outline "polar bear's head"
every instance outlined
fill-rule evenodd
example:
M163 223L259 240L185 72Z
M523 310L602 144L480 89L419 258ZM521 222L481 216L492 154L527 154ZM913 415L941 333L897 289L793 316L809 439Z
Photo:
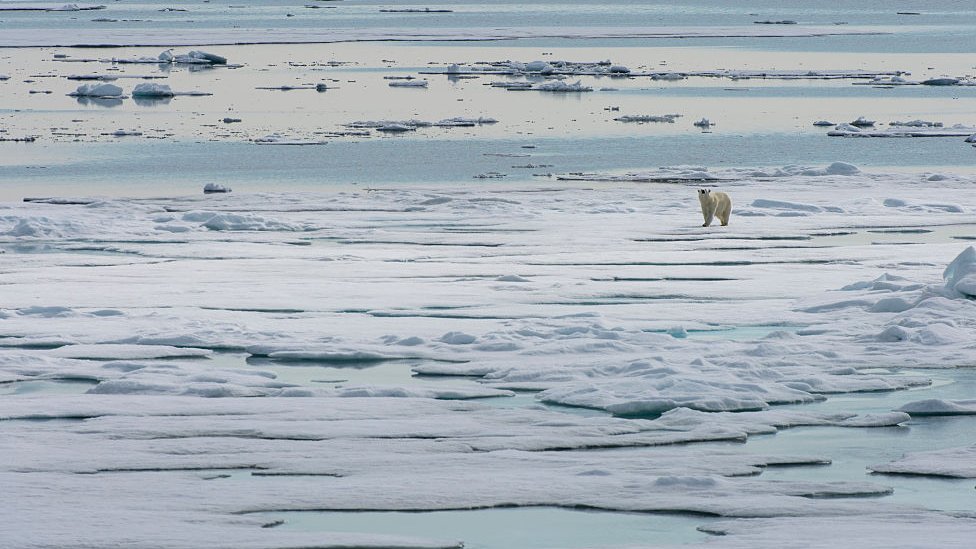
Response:
M711 190L709 189L702 188L698 190L700 200L701 199L706 199L710 197L710 194Z

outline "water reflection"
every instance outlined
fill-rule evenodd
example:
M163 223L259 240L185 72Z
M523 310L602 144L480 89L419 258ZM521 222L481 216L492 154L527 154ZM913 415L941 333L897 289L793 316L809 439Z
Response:
M144 107L154 107L168 105L173 98L169 96L163 97L158 97L136 96L134 94L133 99L136 105Z
M123 104L123 100L119 98L99 97L90 97L80 96L75 99L81 106L94 106L106 108L111 108L120 106Z

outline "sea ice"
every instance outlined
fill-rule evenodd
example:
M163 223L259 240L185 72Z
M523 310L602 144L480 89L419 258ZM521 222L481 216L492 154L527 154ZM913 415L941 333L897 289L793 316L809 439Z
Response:
M976 400L961 400L951 401L940 399L928 399L926 400L909 402L898 409L914 416L968 415L976 415Z
M925 452L916 452L908 454L902 458L885 464L874 465L869 468L874 472L892 474L927 475L962 478L976 478L976 445L973 446L943 449Z
M615 121L626 122L635 122L639 123L656 122L674 123L681 115L675 114L667 114L665 115L626 115L614 118Z
M80 394L5 395L0 401L0 483L16 497L0 509L0 538L26 546L131 545L132 531L148 546L268 547L390 543L371 534L290 534L249 513L279 510L425 510L504 506L576 506L613 511L706 513L741 518L715 527L730 534L707 543L719 547L759 546L752 527L775 541L840 522L845 533L900 523L906 517L939 527L938 539L964 548L972 537L971 520L862 497L888 495L887 477L838 482L770 480L769 468L792 464L827 465L833 453L824 447L812 455L749 455L748 446L691 444L703 441L737 441L798 426L860 428L902 425L915 410L968 412L970 401L907 405L894 412L856 413L831 394L899 390L932 384L915 370L971 365L976 312L958 285L970 278L974 251L914 229L964 230L976 193L965 175L929 182L926 173L875 173L844 166L790 166L774 168L665 167L643 172L593 174L623 185L533 185L500 194L495 184L451 188L419 185L309 193L235 193L215 199L201 196L41 200L0 205L7 293L0 314L0 383L64 383ZM730 234L703 233L690 187L701 179L730 188L750 216ZM944 452L943 472L963 471L969 451ZM402 377L364 381L353 378L386 370ZM885 230L923 245L887 244ZM916 397L907 392L888 396L895 407ZM872 530L872 539L891 544L899 539ZM778 406L828 401L815 407Z
M205 194L220 193L225 193L232 192L230 188L220 184L214 183L208 183L203 187L203 191Z
M99 84L84 84L78 87L75 92L68 94L69 96L103 98L124 98L122 88L113 84L105 83Z
M546 82L533 87L532 89L549 92L589 92L593 91L592 87L582 85L579 80L572 84L557 80L555 81Z
M169 85L150 83L140 83L134 87L131 93L132 97L172 97L175 95Z
M388 87L399 87L422 88L427 88L429 83L427 80L395 80L388 83Z
M948 265L943 274L946 281L946 288L950 291L969 298L976 298L976 248L970 246L961 253Z

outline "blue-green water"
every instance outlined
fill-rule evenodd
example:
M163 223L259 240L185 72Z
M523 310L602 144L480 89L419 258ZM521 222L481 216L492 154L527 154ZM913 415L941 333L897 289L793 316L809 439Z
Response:
M239 192L279 192L327 190L338 185L376 186L420 183L449 188L467 184L491 185L493 180L474 180L474 176L491 170L507 174L503 181L529 181L551 186L555 180L533 174L610 170L650 170L662 166L693 165L719 167L804 165L823 166L835 161L850 161L862 167L903 167L969 170L976 167L976 153L958 138L894 139L853 139L831 138L812 132L796 134L740 135L723 133L591 139L537 139L455 140L378 138L362 141L335 141L321 147L264 147L246 143L149 142L34 144L6 144L5 150L16 154L23 164L0 166L0 197L14 201L29 196L77 196L81 195L146 196L197 194L206 182L224 183ZM496 153L524 154L523 144L535 144L531 158L487 156ZM533 169L512 168L527 162L550 164L547 168Z

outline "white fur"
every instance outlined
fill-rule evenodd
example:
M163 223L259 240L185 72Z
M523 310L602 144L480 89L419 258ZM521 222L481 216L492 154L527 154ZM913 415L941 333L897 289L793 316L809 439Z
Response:
M732 205L730 197L725 192L714 192L709 189L698 189L698 196L704 218L704 222L703 227L708 227L712 223L713 217L718 217L722 226L727 226L729 221Z

